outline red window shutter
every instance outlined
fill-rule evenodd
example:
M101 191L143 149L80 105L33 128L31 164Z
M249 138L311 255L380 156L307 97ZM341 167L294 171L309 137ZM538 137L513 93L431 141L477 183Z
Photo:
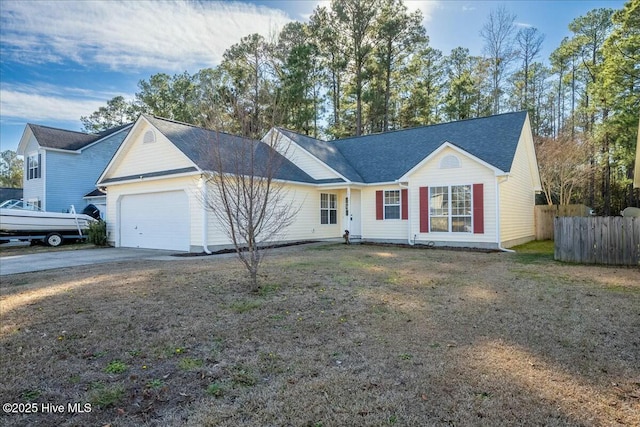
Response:
M473 184L473 232L476 234L484 234L484 199L483 184Z
M419 200L420 222L420 233L429 233L429 192L428 187L419 187Z
M401 189L401 219L403 220L407 220L408 218L408 190L406 189Z
M384 205L383 207L384 199L384 194L382 190L378 190L380 191L376 191L376 220L383 220L384 218Z

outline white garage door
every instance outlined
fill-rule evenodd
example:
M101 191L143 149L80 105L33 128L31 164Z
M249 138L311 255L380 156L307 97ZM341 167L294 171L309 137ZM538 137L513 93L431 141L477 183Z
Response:
M189 207L187 195L184 191L165 192L123 196L120 205L120 247L132 247L188 251L190 243Z

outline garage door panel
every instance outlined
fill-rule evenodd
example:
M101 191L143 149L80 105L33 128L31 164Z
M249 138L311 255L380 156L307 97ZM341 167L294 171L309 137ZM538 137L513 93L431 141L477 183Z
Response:
M122 198L120 205L120 247L132 247L188 251L190 234L188 197L184 191L173 191L169 192L127 195Z

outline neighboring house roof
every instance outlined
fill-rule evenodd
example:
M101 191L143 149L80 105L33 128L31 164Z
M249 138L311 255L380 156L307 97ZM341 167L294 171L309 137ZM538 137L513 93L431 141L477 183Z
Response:
M84 195L83 198L89 198L102 197L106 197L106 192L98 188Z
M80 132L61 129L28 123L28 126L41 147L46 148L58 149L74 151L79 150L93 143L125 128L132 124L127 124L112 128L97 134L91 134Z
M237 173L237 167L234 161L234 155L244 152L248 149L255 150L256 165L267 165L269 156L275 156L281 163L274 178L291 181L307 183L319 183L300 168L262 142L221 132L206 129L149 115L144 115L145 119L166 137L192 161L200 169L206 171L217 171L219 163L216 159L219 152L222 158L222 172L231 173ZM246 174L250 169L249 164L241 165Z
M352 181L368 183L383 182L390 182L398 179L446 142L450 143L504 172L509 172L526 118L527 112L523 111L492 116L439 124L409 129L342 139L326 142L285 130L279 129L282 133Z

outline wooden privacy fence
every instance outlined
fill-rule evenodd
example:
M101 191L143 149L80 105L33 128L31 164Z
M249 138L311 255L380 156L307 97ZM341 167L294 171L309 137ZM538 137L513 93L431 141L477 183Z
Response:
M559 217L554 220L555 236L555 251L554 256L556 260L579 263L598 264L640 266L640 218L616 217Z
M584 217L589 216L589 209L587 206L580 204L575 204L571 205L535 205L535 224L536 240L554 240L554 218L559 217L570 217L574 216L579 217Z

